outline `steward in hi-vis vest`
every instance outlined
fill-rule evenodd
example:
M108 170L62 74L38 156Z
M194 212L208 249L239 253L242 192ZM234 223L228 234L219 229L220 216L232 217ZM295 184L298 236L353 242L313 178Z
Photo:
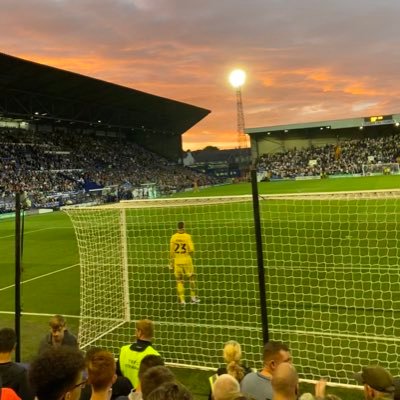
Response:
M141 320L136 323L136 342L130 345L126 345L121 348L117 368L117 372L129 379L135 389L136 389L139 383L138 373L141 362L146 355L160 355L152 346L151 340L153 339L154 331L154 325L152 321L148 320Z

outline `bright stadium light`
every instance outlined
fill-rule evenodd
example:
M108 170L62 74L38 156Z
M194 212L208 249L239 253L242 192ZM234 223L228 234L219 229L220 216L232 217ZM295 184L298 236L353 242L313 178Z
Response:
M247 138L245 134L245 129L243 108L241 88L245 82L246 78L246 73L240 69L236 69L231 72L229 76L229 81L232 87L235 88L236 93L237 111L237 122L238 144L238 148L247 148L248 146L247 142Z
M245 82L246 78L246 74L243 70L239 69L235 69L237 70L232 71L229 76L229 81L231 85L235 88L240 88Z

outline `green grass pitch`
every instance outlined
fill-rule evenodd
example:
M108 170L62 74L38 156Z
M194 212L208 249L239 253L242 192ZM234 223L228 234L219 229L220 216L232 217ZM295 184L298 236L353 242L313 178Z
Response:
M285 221L277 221L262 208L264 239L274 241L274 251L269 251L271 243L266 243L265 260L269 293L277 295L268 296L269 316L272 332L278 324L282 329L281 338L287 342L305 340L312 354L324 353L324 348L336 340L334 345L347 349L339 358L333 353L328 355L328 361L339 366L345 375L346 366L354 362L354 346L360 346L362 357L356 361L361 364L367 362L366 356L379 360L381 352L389 352L397 359L389 360L391 364L397 361L398 348L396 340L372 345L369 336L400 337L400 309L393 310L393 305L399 306L398 300L392 298L391 293L400 293L398 274L397 254L384 255L387 248L397 240L397 236L389 237L385 232L388 226L391 232L399 232L399 205L393 204L393 210L397 210L392 219L376 220L376 216L363 213L356 221L346 218L345 214L338 214L336 220L323 221L317 220L320 214L306 209L302 215L292 216ZM59 313L69 316L68 321L72 331L77 331L79 308L79 259L72 223L63 212L25 217L22 299L24 315L22 325L22 353L24 361L29 361L35 354L39 340L46 330L48 315ZM322 192L396 188L400 187L400 177L394 176L308 181L260 183L259 193ZM14 306L14 219L0 220L0 317L0 326L12 326ZM183 196L201 196L251 194L250 184L238 184L205 189L198 193L187 193ZM339 334L337 338L309 335L303 332L293 332L293 328L300 319L314 331L334 330ZM327 371L316 356L301 372L305 375L320 372L323 376ZM172 287L162 287L162 298L172 299L174 295L174 283L170 281ZM337 254L342 246L349 254L341 254L343 267L334 271ZM317 222L322 227L319 237L308 238L307 229L314 229ZM236 248L223 248L231 254L228 265L234 265ZM314 250L314 255L302 256L301 247L305 245ZM240 283L235 288L241 305L255 300L246 298L240 299ZM360 322L360 318L366 329L362 332L354 331L354 321ZM286 310L286 320L276 311L278 307ZM386 326L381 320L389 315L393 322ZM283 298L280 294L285 285L291 290ZM300 345L294 352L295 358L302 357ZM380 266L375 262L384 262L387 271L379 271ZM332 237L324 236L324 222L327 232L336 232ZM378 282L373 271L384 272ZM230 234L241 235L244 231L236 228ZM289 263L294 267L287 270L278 267ZM175 312L164 317L179 318L179 313ZM353 246L357 243L366 245L358 251ZM383 293L380 298L373 298L377 290ZM326 293L325 301L321 301L321 290ZM358 224L358 232L353 232L354 223ZM218 244L214 242L212 252L217 250ZM373 233L365 230L373 225ZM196 317L189 312L186 318ZM354 215L349 204L349 214ZM364 310L361 318L358 310ZM323 281L323 288L317 285ZM335 314L335 320L328 316ZM223 261L215 260L218 265ZM354 295L348 298L350 291Z

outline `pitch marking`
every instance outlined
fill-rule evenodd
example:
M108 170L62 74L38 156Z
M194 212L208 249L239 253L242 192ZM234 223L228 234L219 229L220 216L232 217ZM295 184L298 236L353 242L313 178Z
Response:
M28 283L45 277L61 272L75 267L81 265L79 264L76 264L63 268L57 270L46 274L40 275L36 277L23 281L20 283L23 284ZM0 292L11 288L15 287L15 284L0 288Z
M43 228L35 230L29 231L25 231L24 234L29 234L41 231L57 229L72 229L72 227L52 227L50 228ZM11 234L13 235L1 236L0 239L3 239L13 237L15 236L15 234Z

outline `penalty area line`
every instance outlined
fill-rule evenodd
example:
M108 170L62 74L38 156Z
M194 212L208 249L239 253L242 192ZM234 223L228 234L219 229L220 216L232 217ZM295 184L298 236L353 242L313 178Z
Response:
M37 230L26 231L25 230L24 235L26 235L42 231L58 229L72 229L72 227L65 226L61 226L59 227L52 227L36 229ZM0 239L15 237L15 234L10 234L12 235L1 236Z
M55 271L41 275L38 276L21 282L21 284L23 284L31 282L39 279L44 278L51 275L61 272L71 269L77 266L79 266L79 263L63 268L59 269ZM0 288L0 292L11 288L15 287L15 284L13 284L2 288Z

